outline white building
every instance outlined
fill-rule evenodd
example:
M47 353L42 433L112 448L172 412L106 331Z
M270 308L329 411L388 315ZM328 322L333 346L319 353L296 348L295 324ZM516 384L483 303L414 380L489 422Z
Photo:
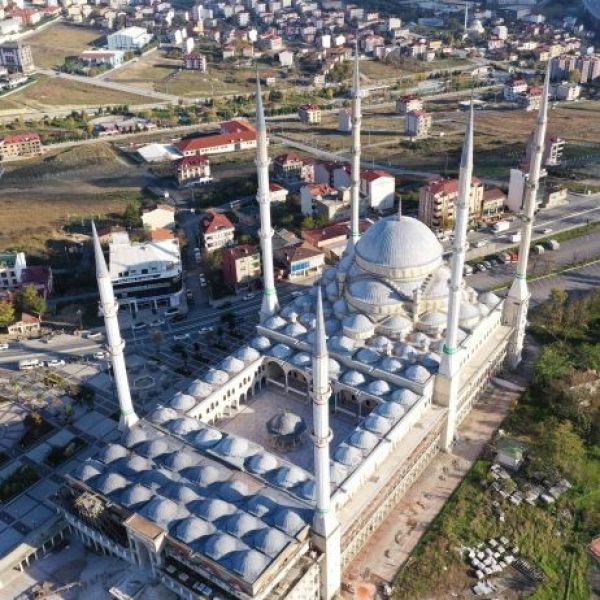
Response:
M555 92L556 99L560 101L573 101L579 98L581 91L581 86L576 83L564 82L556 85Z
M157 207L151 210L143 212L142 217L142 221L144 228L148 229L151 231L158 229L175 229L175 210L172 206L164 204L159 204Z
M109 271L116 298L120 305L127 306L136 311L141 308L149 307L158 308L159 306L176 307L181 305L183 294L182 267L179 243L178 239L156 240L148 242L132 242L126 232L115 232L109 245Z
M351 133L352 129L352 117L351 110L347 108L342 108L338 113L338 131L345 133Z
M107 35L107 42L109 50L115 50L134 51L143 49L152 39L152 35L144 27L132 26L120 30L114 33Z
M19 286L22 282L23 276L23 271L27 268L25 252L4 252L0 254L0 290L10 290Z
M361 172L360 186L361 194L365 197L370 208L377 211L386 211L394 208L395 192L395 178L388 173L382 170L373 170L369 169Z
M213 211L209 211L203 218L200 225L204 246L207 252L212 252L232 244L234 240L235 227L227 217L222 213Z
M294 53L287 50L285 50L279 53L278 58L279 62L282 67L289 67L293 66L294 60Z

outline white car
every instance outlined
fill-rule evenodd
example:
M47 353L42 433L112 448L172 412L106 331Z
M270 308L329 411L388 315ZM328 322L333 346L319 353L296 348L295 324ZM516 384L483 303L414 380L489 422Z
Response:
M190 336L189 333L184 333L182 334L177 334L173 335L173 340L176 341L183 341L188 340Z
M205 326L200 329L198 333L200 334L209 332L214 331L214 326Z
M132 329L136 331L142 330L147 328L148 327L147 323L143 322L141 322L133 324Z
M156 319L151 322L150 321L150 326L153 327L160 327L164 325L165 324L165 320L163 319Z
M247 301L252 300L255 296L255 294L249 293L245 295L242 298L243 301Z
M9 349L9 344L7 343L0 343L0 351L5 351Z
M108 358L109 355L107 351L98 351L93 354L93 358L97 360L103 360L107 358Z
M60 366L65 365L65 361L61 359L53 359L46 362L46 366L49 367L56 367Z

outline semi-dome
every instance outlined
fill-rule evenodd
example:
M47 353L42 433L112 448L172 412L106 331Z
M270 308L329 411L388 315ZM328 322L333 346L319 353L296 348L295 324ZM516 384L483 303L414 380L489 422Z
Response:
M260 452L250 457L247 461L247 467L250 472L257 474L262 475L278 467L280 465L274 455L264 452Z
M433 232L422 222L410 217L396 215L391 217L381 219L371 226L360 239L356 245L355 252L360 265L364 269L368 270L371 266L402 270L422 267L431 270L440 264L442 259L443 248Z
M211 385L204 381L197 379L191 383L187 390L188 394L196 398L201 399L205 398L210 395L213 391L213 387Z
M480 318L480 313L478 309L477 305L472 304L465 302L463 302L460 307L459 316L459 324L463 327L469 328L478 322Z
M210 448L214 446L222 439L223 435L219 430L206 428L200 430L194 437L193 443L197 448L203 449Z
M421 325L428 329L442 329L446 326L447 318L445 314L438 311L430 311L432 312L427 312L422 315L419 320Z
M288 539L284 533L276 529L264 527L256 532L253 532L250 538L250 544L257 550L269 556L273 557L279 554L288 543Z
M449 268L445 266L442 266L436 271L431 279L426 286L424 292L425 297L432 300L446 298L449 294L449 283L451 276L451 272Z
M237 350L233 355L240 360L242 360L247 363L252 362L256 360L260 357L260 353L255 349L249 346L244 346Z
M181 392L177 392L171 399L169 403L171 408L185 412L189 410L195 406L196 401L193 395L185 394Z
M202 497L189 485L181 482L172 482L160 489L160 494L165 497L180 503L187 504L198 500Z
M360 279L348 285L348 292L350 299L360 303L379 306L384 305L392 305L400 303L402 299L398 292L389 285L376 279Z

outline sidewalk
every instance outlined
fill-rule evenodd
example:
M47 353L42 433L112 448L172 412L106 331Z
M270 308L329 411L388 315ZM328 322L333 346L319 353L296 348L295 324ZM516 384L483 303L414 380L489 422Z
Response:
M410 489L346 569L343 577L344 583L350 584L356 589L361 583L392 584L396 574L453 492L460 485L461 481L505 417L511 405L519 397L519 392L509 390L490 384L459 430L460 438L452 454L440 453L433 460L424 473ZM349 599L357 596L345 592L344 597Z

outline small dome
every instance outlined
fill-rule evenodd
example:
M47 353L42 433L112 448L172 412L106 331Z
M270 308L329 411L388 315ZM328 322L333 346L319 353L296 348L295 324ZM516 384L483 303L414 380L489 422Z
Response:
M424 350L428 348L431 340L428 336L421 332L416 332L410 335L410 340L416 347Z
M228 563L231 569L239 575L246 581L253 583L265 569L269 562L267 558L255 550L243 550L232 553L228 559Z
M279 343L270 350L270 354L274 357L281 360L285 360L294 352L291 348L285 344Z
M311 478L298 486L297 492L300 497L306 500L311 502L316 500L316 484L315 480Z
M215 451L222 455L237 458L243 458L249 455L249 449L248 442L243 438L232 436L228 436L221 441L215 449Z
M354 341L346 336L334 336L329 339L327 343L328 348L332 351L344 354L351 354L354 350Z
M330 376L336 376L340 373L341 369L341 366L339 362L332 358L329 358L328 363Z
M403 376L412 381L419 383L425 383L430 377L430 373L426 368L421 365L410 365L406 370Z
M287 534L292 537L296 536L303 528L306 524L304 520L297 513L290 509L286 508L278 508L273 514L271 521L273 525Z
M264 527L263 528L253 533L251 537L251 545L257 550L269 556L274 557L278 555L288 543L288 538L280 530Z
M396 421L400 419L405 414L405 410L399 403L391 402L383 402L377 406L374 412L379 415L386 418Z
M378 335L371 338L367 341L367 345L377 351L384 352L393 345L391 341L387 336Z
M110 444L107 446L96 455L96 459L106 464L109 464L121 458L128 456L128 452L126 448L119 444Z
M389 430L391 426L391 422L386 418L372 413L365 418L364 425L365 429L374 433L381 436L385 435Z
M165 497L179 503L187 504L201 499L200 495L189 485L181 482L172 482L160 489L160 494Z
M216 533L207 538L204 548L204 553L212 559L217 561L230 553L234 552L239 546L239 544L233 536L223 533Z
M293 322L286 326L284 330L284 334L293 337L299 337L307 333L307 329L301 324L297 322Z
M151 414L150 419L155 423L162 425L166 423L171 420L178 418L179 414L174 409L165 407L159 407Z
M161 458L161 463L166 467L174 471L179 471L194 465L198 460L196 456L190 452L184 451L176 451Z
M206 536L211 535L216 531L215 527L210 523L194 516L191 516L179 522L174 529L174 536L187 544L193 543Z
M99 475L92 480L92 486L102 493L106 495L113 493L126 487L130 482L120 474L107 472Z
M357 428L351 435L348 441L349 444L361 450L368 451L372 450L377 444L379 440L374 434L361 428Z
M205 381L211 385L216 386L220 386L225 384L229 379L229 375L225 371L217 369L210 368L204 377Z
M459 321L460 325L468 328L478 322L480 318L480 313L477 306L469 303L463 302L461 305L459 315Z
M370 382L366 390L371 394L377 396L382 396L390 392L390 386L386 381L382 380L375 380Z
M362 348L356 355L356 360L365 364L369 365L373 365L381 359L381 355L376 351L369 348Z
M360 279L348 285L348 291L351 297L360 302L381 307L387 305L399 304L402 300L400 294L389 285L378 279Z
M299 319L300 323L307 328L314 329L316 325L316 316L314 312L309 312L301 315Z
M324 269L322 275L322 279L327 282L331 281L335 281L337 273L337 269L334 267L329 266Z
M395 345L394 351L397 357L404 361L409 362L415 362L418 356L418 354L415 348L407 344L403 343L399 343Z
M184 394L181 392L177 392L172 398L169 402L169 406L174 409L181 411L186 412L195 406L196 402L195 398L192 395Z
M298 467L291 465L293 466L286 466L282 467L275 472L273 479L275 483L279 486L287 488L291 488L305 481L308 477L304 471Z
M207 383L198 379L188 386L188 394L198 399L202 399L207 397L213 392L213 388Z
M144 430L140 427L133 427L125 432L122 438L122 444L126 447L130 449L142 442L148 439L148 437Z
M483 303L489 308L493 308L499 304L500 298L494 293L489 291L483 293L479 295L479 302Z
M358 448L344 444L341 444L335 451L332 458L337 462L349 467L354 467L361 463L363 459L363 454Z
M191 433L198 431L201 427L200 422L196 419L189 417L182 417L169 422L168 426L167 426L170 431L176 435L185 436Z
M311 365L312 359L311 355L305 352L301 352L294 355L291 360L291 363L298 367L302 367L306 366Z
M366 380L363 374L357 371L353 370L349 370L344 373L341 378L342 383L352 387L358 387L364 384Z
M339 321L336 319L330 318L325 321L325 332L328 337L332 336L338 333L341 327Z
M211 522L215 521L215 520L234 513L237 509L234 505L216 498L208 498L194 505L194 510L203 518Z
M374 331L374 325L364 314L352 314L343 319L342 327L343 325L344 334L350 337L355 336L359 336L363 338L368 335L372 335Z
M166 453L169 452L169 447L167 443L162 439L157 439L143 443L135 450L140 454L149 458L154 458Z
M274 500L267 496L261 494L257 494L248 500L245 507L248 512L260 518L264 517L276 509L278 505Z
M234 356L239 359L244 361L246 363L254 362L260 358L260 353L255 349L249 346L244 346L235 352Z
M264 528L264 523L256 517L247 513L236 513L223 518L220 524L220 529L233 536L240 538L252 531L257 531Z
M300 435L306 431L306 424L303 418L295 413L287 410L274 416L267 422L267 430L272 434L278 436L296 436Z
M136 482L141 484L155 491L169 484L172 480L161 470L154 469L142 472L136 477Z
M330 465L330 471L331 481L334 486L340 486L348 476L348 468L340 463L332 461Z
M77 467L73 473L73 477L79 480L84 482L91 478L101 474L102 470L95 466L87 462Z
M149 460L141 456L136 454L132 454L132 455L119 460L119 469L122 469L127 472L132 474L142 472L152 468L152 462Z
M428 370L440 368L439 367L441 360L440 356L438 354L431 352L421 355L420 360L421 364Z
M225 478L224 474L218 469L211 465L197 465L199 466L194 466L184 469L181 474L192 483L195 483L203 487L207 487L216 482L223 481Z
M392 373L399 373L404 367L404 363L400 360L394 357L386 356L381 360L379 364L379 368L385 371Z
M377 328L379 332L398 338L406 335L412 331L413 327L412 321L406 317L399 315L393 315L384 320Z
M270 318L265 321L264 326L269 329L276 330L283 328L286 324L286 320L276 315Z
M296 320L298 317L298 313L296 309L293 304L290 304L286 306L280 311L280 316L285 319L290 320Z
M119 499L120 503L129 508L133 508L142 504L150 500L153 495L152 491L146 487L138 484L134 484L125 489L121 494Z
M255 349L259 351L264 351L271 347L271 342L268 337L262 336L256 336L251 340L250 345Z
M325 291L326 296L329 300L334 301L338 298L339 293L338 286L337 282L334 280L329 282L326 286Z
M255 454L248 459L246 463L247 469L254 474L263 475L268 472L275 469L280 465L274 455L263 452L259 453Z
M424 326L428 328L435 329L443 329L446 325L447 320L447 316L443 313L435 311L431 311L423 314L420 318L420 323Z
M158 496L153 498L141 509L140 514L148 518L164 528L168 528L169 523L174 519L175 519L179 511L179 505L175 502L169 499Z
M218 492L219 497L227 502L236 504L245 500L250 494L249 490L247 485L241 481L237 480L229 480L219 485Z
M226 371L229 375L233 375L238 373L244 369L245 365L243 361L236 358L232 356L228 356L221 364L221 368Z
M222 433L215 429L203 428L194 436L193 443L197 448L204 449L210 448L216 445L223 437Z
M347 303L345 299L340 299L333 304L333 311L336 316L341 319L345 317L348 312L348 307Z
M397 390L392 393L391 397L391 401L399 404L405 407L409 407L415 404L419 400L420 396L411 390L406 388L402 388Z

